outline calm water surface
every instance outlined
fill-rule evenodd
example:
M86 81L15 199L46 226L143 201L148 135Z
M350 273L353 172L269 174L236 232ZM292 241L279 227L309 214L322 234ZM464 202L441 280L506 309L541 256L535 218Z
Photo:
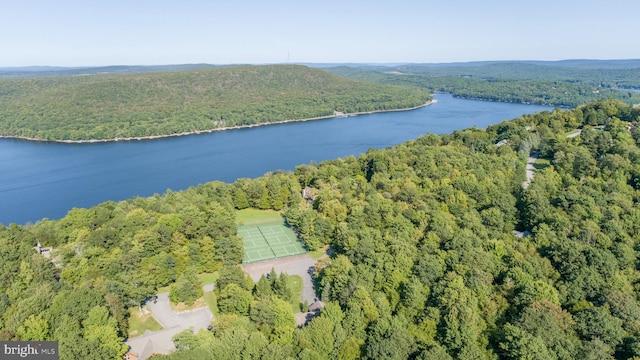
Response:
M370 148L382 148L398 144L430 132L440 134L474 126L483 127L525 114L550 109L549 107L456 99L447 94L436 94L439 103L413 111L385 113L277 125L155 140L90 144L59 144L0 139L0 224L14 223L23 224L45 218L55 219L63 217L73 207L89 207L108 200L121 200L136 196L149 196L169 189L178 190L213 180L230 182L243 177L256 177L273 170L293 170L296 165L364 153Z

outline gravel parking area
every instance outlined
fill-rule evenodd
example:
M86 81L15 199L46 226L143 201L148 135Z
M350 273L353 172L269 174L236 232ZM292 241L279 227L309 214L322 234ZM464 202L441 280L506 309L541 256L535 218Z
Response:
M313 272L315 260L306 254L270 260L243 265L245 271L249 273L252 279L257 282L261 276L270 272L272 268L278 273L286 273L290 275L297 275L301 276L303 284L301 299L304 303L305 299L308 304L312 304L316 297L313 285Z
M207 306L205 307L181 313L175 313L171 308L169 302L169 293L161 293L157 295L157 299L148 301L146 305L152 313L152 315L165 329L154 332L147 332L140 336L129 339L125 342L130 347L130 351L138 356L139 360L146 359L155 353L162 354L168 354L175 350L172 338L174 335L188 328L192 328L194 332L207 327L211 322L213 315Z

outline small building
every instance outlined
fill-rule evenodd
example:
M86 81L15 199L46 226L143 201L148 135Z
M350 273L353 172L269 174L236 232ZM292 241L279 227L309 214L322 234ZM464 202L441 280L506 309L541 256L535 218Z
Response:
M523 231L521 231L513 230L513 234L518 238L523 238L531 235L531 232L527 230Z
M318 315L325 305L322 301L318 300L315 301L315 302L310 305L309 304L308 311L311 313L315 313L313 314Z
M325 305L322 301L317 300L308 307L308 312L304 312L296 314L296 321L299 328L306 326L314 317L318 316Z
M307 187L304 188L302 194L303 199L309 204L313 204L313 203L315 199L315 195L312 188L307 186Z
M504 145L508 144L508 140L506 139L504 139L500 141L495 144L495 146L499 147Z
M51 253L53 249L53 247L42 247L40 241L38 241L36 247L34 247L37 253L42 255L48 259L51 257Z

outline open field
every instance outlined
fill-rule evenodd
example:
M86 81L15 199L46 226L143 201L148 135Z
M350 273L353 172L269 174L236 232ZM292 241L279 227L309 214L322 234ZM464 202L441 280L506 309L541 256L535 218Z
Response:
M144 334L147 331L157 331L162 329L162 327L153 317L150 312L146 308L141 312L136 308L130 308L129 311L129 332L128 337L130 338Z
M237 223L240 225L250 224L251 225L255 225L263 223L283 223L283 218L279 211L271 210L263 210L248 208L236 212Z

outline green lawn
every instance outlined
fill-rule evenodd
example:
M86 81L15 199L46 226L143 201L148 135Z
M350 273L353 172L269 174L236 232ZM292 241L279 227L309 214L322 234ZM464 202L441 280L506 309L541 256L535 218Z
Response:
M216 316L220 313L219 312L217 305L217 299L214 291L210 292L205 292L203 296L203 297L205 301L212 313Z
M322 257L325 256L329 248L329 244L318 249L313 251L309 251L309 255L314 259L317 260Z
M214 315L218 314L217 302L214 290L209 292L204 292L203 296L195 301L191 306L189 306L183 303L176 304L170 303L171 308L175 311L181 311L190 310L205 306L208 306ZM210 284L214 284L219 277L219 272L217 271L213 273L202 273L197 275L199 279L203 285ZM170 285L158 289L158 293L169 292Z
M139 310L136 306L135 308L129 308L129 328L128 337L130 338L142 335L146 330L153 331L157 331L162 329L162 327L150 314L143 311L142 315Z
M533 165L535 170L541 170L549 166L551 166L551 163L549 159L546 159L538 158L534 163Z
M203 285L212 284L214 284L219 277L219 272L217 271L213 273L202 273L197 275L199 280L200 280Z
M242 225L247 224L259 224L263 223L284 222L283 218L280 212L273 210L262 210L250 208L246 209L236 211L237 219L237 223Z
M196 299L194 303L190 305L187 304L182 302L175 304L173 302L169 302L170 306L173 311L177 313L198 309L207 305L206 301L205 301L204 297L199 297L201 298Z
M289 300L292 309L294 313L300 312L300 301L302 290L302 278L298 275L289 275L288 278L288 285L291 290L292 295Z

